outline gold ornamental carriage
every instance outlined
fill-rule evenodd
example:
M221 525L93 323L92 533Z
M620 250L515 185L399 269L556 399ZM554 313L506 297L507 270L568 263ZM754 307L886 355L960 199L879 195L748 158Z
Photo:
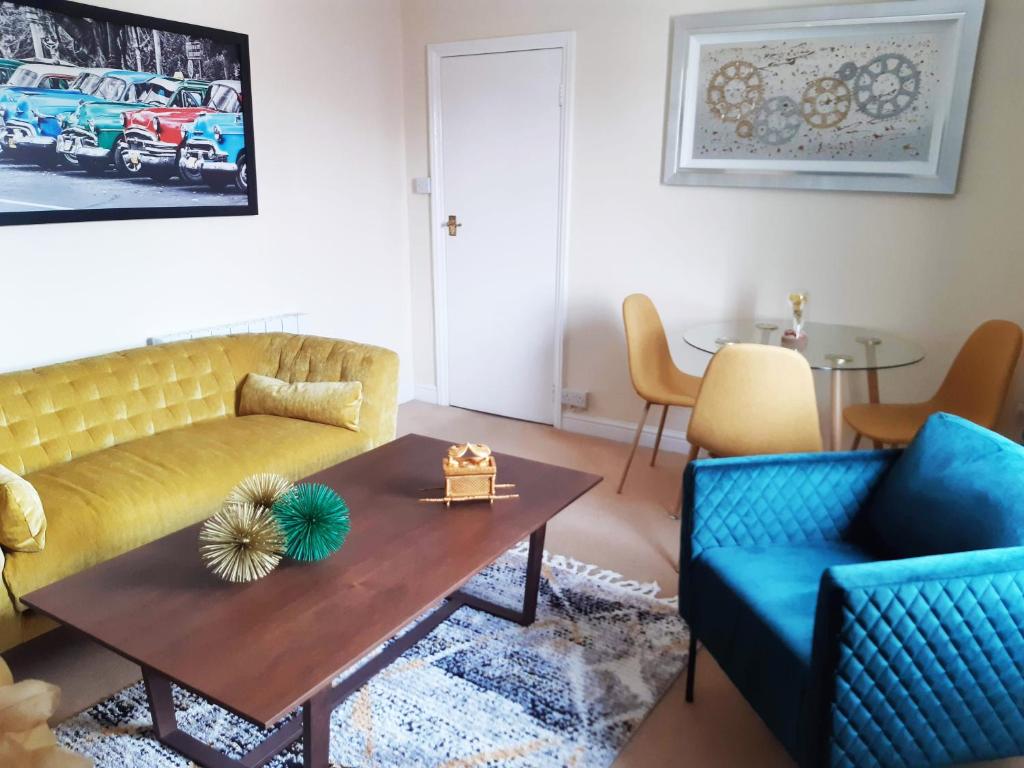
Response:
M450 446L447 456L442 459L442 467L445 483L443 490L445 495L441 498L425 498L420 501L442 503L448 506L454 501L488 501L493 504L495 500L518 498L518 494L498 494L497 490L514 488L514 484L497 484L497 468L495 459L487 445L475 443Z

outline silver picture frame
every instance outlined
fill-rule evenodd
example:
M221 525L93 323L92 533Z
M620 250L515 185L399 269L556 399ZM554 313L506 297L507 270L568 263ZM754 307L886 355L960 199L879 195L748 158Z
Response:
M662 182L666 184L886 192L952 195L956 190L985 0L901 0L890 2L673 16Z

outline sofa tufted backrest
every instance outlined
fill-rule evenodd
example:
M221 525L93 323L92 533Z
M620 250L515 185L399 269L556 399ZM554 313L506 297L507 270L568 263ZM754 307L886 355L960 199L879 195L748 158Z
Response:
M229 356L235 337L192 340L119 352L15 373L0 374L0 464L21 475L144 436L235 413L235 394L239 375Z
M235 343L231 350L231 359L241 383L246 373L253 372L290 382L345 381L360 381L363 386L363 399L360 414L360 432L371 437L374 446L394 439L396 427L399 359L395 352L371 345L322 337L281 333L268 333L232 337Z
M239 389L247 374L254 372L291 382L359 381L364 385L359 429L377 446L395 436L399 359L395 353L378 347L335 339L282 333L266 333L196 339L135 349L14 373L0 374L0 463L20 476L138 438L212 419L236 414Z

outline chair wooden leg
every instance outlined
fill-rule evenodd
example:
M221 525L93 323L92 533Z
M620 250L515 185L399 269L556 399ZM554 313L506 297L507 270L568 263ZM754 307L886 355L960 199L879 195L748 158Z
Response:
M858 431L855 435L851 448L852 452L858 450L862 437L862 436Z
M617 494L621 494L632 462L638 447L639 442L652 405L652 402L646 402L639 422L628 458L617 490Z
M687 676L685 692L685 701L691 704L694 700L694 691L696 667L697 655L697 642L696 633L691 626L690 631L689 652L687 666Z
M654 467L656 462L665 424L669 409L669 405L665 405L660 419L655 442L650 466Z
M674 505L670 514L671 519L677 520L681 518L683 499L683 487L681 479L680 481L679 491ZM687 465L698 457L700 449L699 445L692 445L686 463Z

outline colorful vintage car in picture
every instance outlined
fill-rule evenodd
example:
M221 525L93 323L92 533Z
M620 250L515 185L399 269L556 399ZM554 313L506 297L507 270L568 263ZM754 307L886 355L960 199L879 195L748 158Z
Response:
M0 58L0 86L5 85L11 76L23 64L20 60Z
M154 77L153 73L145 73L104 69L88 69L82 71L69 90L11 88L0 96L0 111L5 123L0 139L8 152L16 159L32 161L45 166L57 165L62 156L54 151L66 116L72 113L83 103L127 99L135 101L138 87Z
M50 90L69 90L82 74L82 68L53 64L25 63L14 70L9 76L6 83L0 84L0 158L4 154L6 142L4 136L5 118L3 101L5 97L16 99L13 94L22 92L27 89Z
M244 116L240 113L211 113L196 120L188 135L185 148L180 159L182 175L198 171L203 181L210 187L221 189L232 183L242 192L248 192L248 173L245 140Z
M187 131L196 120L213 112L228 113L240 113L242 109L241 82L231 80L220 80L212 83L201 106L188 108L166 108L146 109L124 114L125 136L128 143L127 162L134 167L140 167L144 173L158 180L166 180L180 174L183 180L194 184L202 180L202 173L198 169L184 168L180 163L187 138Z
M77 95L92 82L92 71L73 67L26 64L14 72L6 84L0 87L0 160L10 145L7 136L7 121L16 119L18 110L17 106L28 94L59 94L70 93ZM28 107L28 102L24 101L23 106Z
M247 35L65 0L0 0L0 225L127 219L254 215L258 212L252 117L247 97L250 73Z
M35 63L24 63L13 72L7 81L0 88L25 87L34 87L58 89L62 88L67 89L82 70L78 67L57 64Z
M82 103L74 113L66 117L57 145L57 150L69 165L76 166L91 174L102 174L112 166L120 176L138 175L142 169L141 165L128 163L128 148L124 127L126 114L150 107L159 108L193 108L201 105L210 86L207 81L154 77L139 86L134 101L103 101Z

